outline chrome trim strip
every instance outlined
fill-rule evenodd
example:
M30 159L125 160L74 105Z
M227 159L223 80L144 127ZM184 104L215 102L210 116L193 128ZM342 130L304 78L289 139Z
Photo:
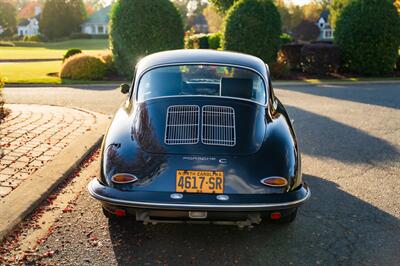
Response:
M111 181L116 184L127 184L132 183L138 181L138 178L134 175L127 173L117 173L115 174L111 177ZM133 180L127 182L123 182L115 181L114 178L117 175L126 175L130 176L134 178Z
M287 186L288 182L287 179L283 178L284 177L273 176L272 177L262 178L264 179L260 180L260 183L263 185L271 187L283 187ZM269 179L273 179L271 178L277 178L281 179L285 181L285 184L283 185L279 185L265 184L264 181Z
M305 197L301 199L295 201L282 203L258 204L250 204L232 205L226 204L227 205L218 204L220 205L210 204L190 204L168 203L157 203L133 201L120 200L102 196L95 193L91 188L91 184L97 180L93 179L88 185L88 190L90 195L94 198L101 201L107 202L129 207L132 207L132 205L136 205L148 207L176 207L199 208L230 209L228 208L236 209L240 209L263 208L276 208L289 207L293 205L297 205L302 203L309 199L311 192L309 188L306 189L307 193Z
M135 77L134 87L133 94L136 102L141 103L138 99L137 90L139 86L140 81L143 75L149 71L157 68L171 66L194 65L207 65L224 66L235 67L249 70L254 72L260 76L263 81L264 85L265 93L265 103L263 104L256 101L251 100L247 99L231 97L221 96L214 96L202 95L204 97L209 97L228 98L246 101L252 102L265 107L268 105L269 93L269 83L266 79L265 75L262 74L257 70L253 68L245 66L233 64L214 63L210 62L196 62L190 63L186 62L174 62L176 63L162 64L156 65L145 69L141 72L140 76ZM167 96L155 97L148 100L163 98L172 97L187 97L184 95L178 95L176 96ZM194 96L189 96L192 97Z

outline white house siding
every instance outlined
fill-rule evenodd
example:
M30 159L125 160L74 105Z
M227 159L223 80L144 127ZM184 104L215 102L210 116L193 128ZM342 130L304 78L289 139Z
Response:
M18 35L23 36L29 36L38 35L39 33L39 23L37 19L35 18L31 19L29 19L29 24L25 26L17 26L17 29Z
M82 33L94 35L99 35L108 34L108 25L106 24L83 24L82 27Z

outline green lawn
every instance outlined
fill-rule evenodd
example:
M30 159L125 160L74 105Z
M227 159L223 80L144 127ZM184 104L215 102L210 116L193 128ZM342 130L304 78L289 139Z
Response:
M100 53L108 49L108 40L104 39L79 39L75 40L71 40L60 42L38 43L32 43L16 42L16 47L0 47L0 60L15 59L47 59L62 58L66 51L71 48L77 48L82 49L85 53L96 54ZM29 44L32 47L24 47ZM56 72L55 70L50 72Z
M60 84L62 80L58 77L49 76L46 74L60 71L61 61L49 61L47 62L18 63L0 63L0 75L5 78L6 83L35 83Z

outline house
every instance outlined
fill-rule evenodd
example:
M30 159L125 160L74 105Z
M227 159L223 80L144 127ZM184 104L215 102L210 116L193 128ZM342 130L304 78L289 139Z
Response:
M39 22L41 10L40 6L35 6L34 10L35 14L33 17L29 18L22 18L19 22L17 26L17 34L20 36L29 36L38 35L39 33Z
M331 27L329 23L329 12L328 10L324 10L321 14L316 24L320 30L320 35L318 39L323 41L328 40L333 40L334 36L334 31Z
M92 14L81 26L81 32L86 34L95 35L103 35L108 34L109 14L111 10L111 5L108 6L103 8Z
M208 27L208 23L204 15L200 14L200 15L190 17L188 22L188 26L191 28L193 28L196 33L208 33L209 28Z

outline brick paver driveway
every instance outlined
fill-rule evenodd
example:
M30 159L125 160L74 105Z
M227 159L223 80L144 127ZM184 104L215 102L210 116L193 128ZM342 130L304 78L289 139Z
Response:
M6 105L12 112L0 126L1 144L4 153L0 160L0 197L3 198L19 185L22 181L26 179L33 173L50 161L63 149L69 145L75 138L89 130L96 120L96 115L82 110L61 107L38 105L11 104L13 105Z

